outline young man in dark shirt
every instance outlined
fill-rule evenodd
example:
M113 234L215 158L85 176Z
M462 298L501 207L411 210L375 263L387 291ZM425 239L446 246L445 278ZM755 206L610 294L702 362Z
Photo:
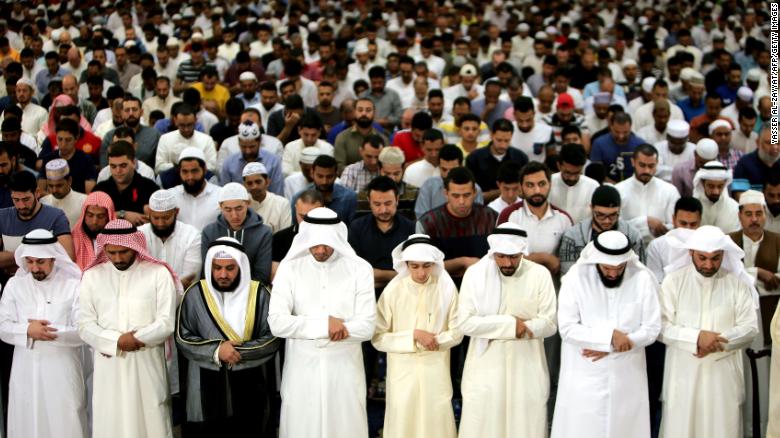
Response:
M155 182L138 174L135 170L136 166L135 157L135 150L132 144L124 141L119 141L110 145L108 153L108 159L111 176L108 180L102 181L95 186L95 190L106 192L112 198L118 218L126 219L137 226L149 221L145 210L151 195L159 188Z

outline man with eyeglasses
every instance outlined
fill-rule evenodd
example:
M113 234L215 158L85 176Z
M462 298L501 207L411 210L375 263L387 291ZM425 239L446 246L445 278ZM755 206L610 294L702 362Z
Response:
M601 186L593 192L591 200L591 218L585 219L568 229L563 236L558 251L558 255L560 262L560 271L562 275L567 273L577 260L581 252L586 245L604 231L617 230L626 235L633 250L644 264L645 260L645 250L642 236L633 226L620 219L621 198L619 192L612 186Z

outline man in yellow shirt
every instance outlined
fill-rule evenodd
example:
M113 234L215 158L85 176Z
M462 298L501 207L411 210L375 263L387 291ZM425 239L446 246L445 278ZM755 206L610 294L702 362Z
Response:
M224 118L225 105L231 96L228 88L218 83L219 77L216 68L208 66L199 74L199 82L194 83L191 87L199 91L204 108L214 113L220 118Z

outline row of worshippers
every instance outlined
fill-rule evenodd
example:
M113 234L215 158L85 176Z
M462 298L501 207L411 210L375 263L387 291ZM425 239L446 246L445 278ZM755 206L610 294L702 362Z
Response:
M428 235L414 234L392 250L395 276L376 303L371 266L347 244L347 227L328 208L315 208L306 215L285 259L280 264L273 290L252 279L246 249L234 238L219 238L207 249L205 277L183 293L176 273L146 252L143 234L125 220L113 220L98 236L98 257L83 274L51 232L39 229L28 233L14 255L21 269L9 282L0 302L0 337L16 346L11 384L8 436L87 436L86 403L82 350L84 342L92 349L92 436L172 437L166 359L171 353L171 334L188 360L188 420L199 422L205 434L268 431L269 391L258 366L269 360L286 339L279 436L368 436L361 343L370 339L376 348L388 353L388 392L383 436L547 436L548 373L543 340L559 330L563 341L559 392L552 421L552 437L651 436L645 350L657 338L667 346L661 436L720 437L740 437L743 389L741 352L759 332L756 289L741 260L746 254L717 227L704 226L673 242L673 257L662 284L640 261L625 233L606 230L589 243L563 280L558 298L550 271L528 259L528 234L514 223L499 225L488 237L489 252L466 271L459 292L444 266L444 255ZM456 433L449 368L450 351L466 335L470 340L463 376L463 413ZM777 314L771 327L776 342L780 336ZM770 403L779 403L777 391L770 392ZM773 378L780 367L774 358ZM770 415L770 431L778 419Z

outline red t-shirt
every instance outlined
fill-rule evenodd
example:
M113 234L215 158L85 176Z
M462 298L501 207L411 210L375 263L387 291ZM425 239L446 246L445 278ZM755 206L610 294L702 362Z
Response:
M406 163L412 162L424 157L424 155L421 149L421 145L413 138L411 130L403 130L396 133L393 140L393 145L399 147L404 153Z

